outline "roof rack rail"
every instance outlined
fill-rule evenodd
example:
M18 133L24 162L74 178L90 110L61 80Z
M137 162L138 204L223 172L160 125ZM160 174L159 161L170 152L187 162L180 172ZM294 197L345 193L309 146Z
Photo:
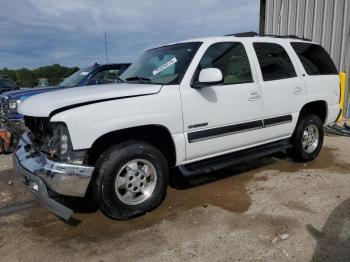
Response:
M300 40L309 41L311 42L312 40L307 38L299 37L295 35L276 35L264 34L266 35L261 35L267 37L283 38L299 39Z
M231 34L226 35L224 36L228 36L243 37L250 37L259 36L259 34L255 32L251 31L247 32L243 32Z
M311 41L309 42L313 41L310 39L299 37L295 35L276 35L270 34L260 35L257 33L253 31L248 31L250 32L243 32L231 34L225 35L226 36L244 37L253 37L257 36L266 37L285 38L297 39L307 41Z

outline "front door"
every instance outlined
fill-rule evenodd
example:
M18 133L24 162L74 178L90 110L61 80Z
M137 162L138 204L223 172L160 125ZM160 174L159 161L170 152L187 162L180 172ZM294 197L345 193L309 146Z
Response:
M184 130L186 138L186 158L187 162L206 158L230 152L240 148L255 144L261 141L258 130L262 127L262 103L261 92L258 85L254 80L256 74L252 74L250 59L247 55L244 45L240 42L219 42L208 47L200 61L197 69L191 84L198 80L198 74L201 69L208 68L217 68L221 70L223 77L223 83L198 89L192 88L190 83L182 83L180 87L183 107Z

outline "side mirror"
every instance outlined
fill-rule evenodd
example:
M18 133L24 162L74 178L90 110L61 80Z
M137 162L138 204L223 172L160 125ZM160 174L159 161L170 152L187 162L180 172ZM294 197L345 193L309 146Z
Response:
M193 87L196 88L200 88L208 86L222 83L223 79L222 73L220 69L214 68L205 68L207 69L203 69L200 71L198 80L194 85Z

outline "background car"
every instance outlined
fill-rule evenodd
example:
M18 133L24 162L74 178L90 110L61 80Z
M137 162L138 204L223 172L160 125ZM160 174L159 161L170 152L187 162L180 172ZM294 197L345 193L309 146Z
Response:
M72 75L65 79L56 86L49 87L43 88L39 88L20 90L8 92L3 93L0 98L0 114L7 118L13 125L20 129L24 129L23 122L23 116L17 112L18 107L21 102L25 99L31 96L42 93L47 92L58 90L64 88L69 88L81 86L104 84L113 83L117 81L120 74L126 70L130 65L130 63L122 63L118 64L108 64L102 65L96 64L90 67L83 68L72 74Z
M0 94L5 93L3 92L11 91L19 89L16 85L15 83L10 80L6 79L0 79Z

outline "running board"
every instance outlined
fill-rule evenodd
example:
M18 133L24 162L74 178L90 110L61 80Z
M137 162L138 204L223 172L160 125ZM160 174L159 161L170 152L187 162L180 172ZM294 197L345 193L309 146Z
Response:
M221 169L226 168L251 160L259 158L273 154L287 149L292 148L292 146L289 142L289 140L284 140L275 142L260 146L236 152L213 158L192 163L184 165L179 166L179 170L185 177L189 177L215 171Z

